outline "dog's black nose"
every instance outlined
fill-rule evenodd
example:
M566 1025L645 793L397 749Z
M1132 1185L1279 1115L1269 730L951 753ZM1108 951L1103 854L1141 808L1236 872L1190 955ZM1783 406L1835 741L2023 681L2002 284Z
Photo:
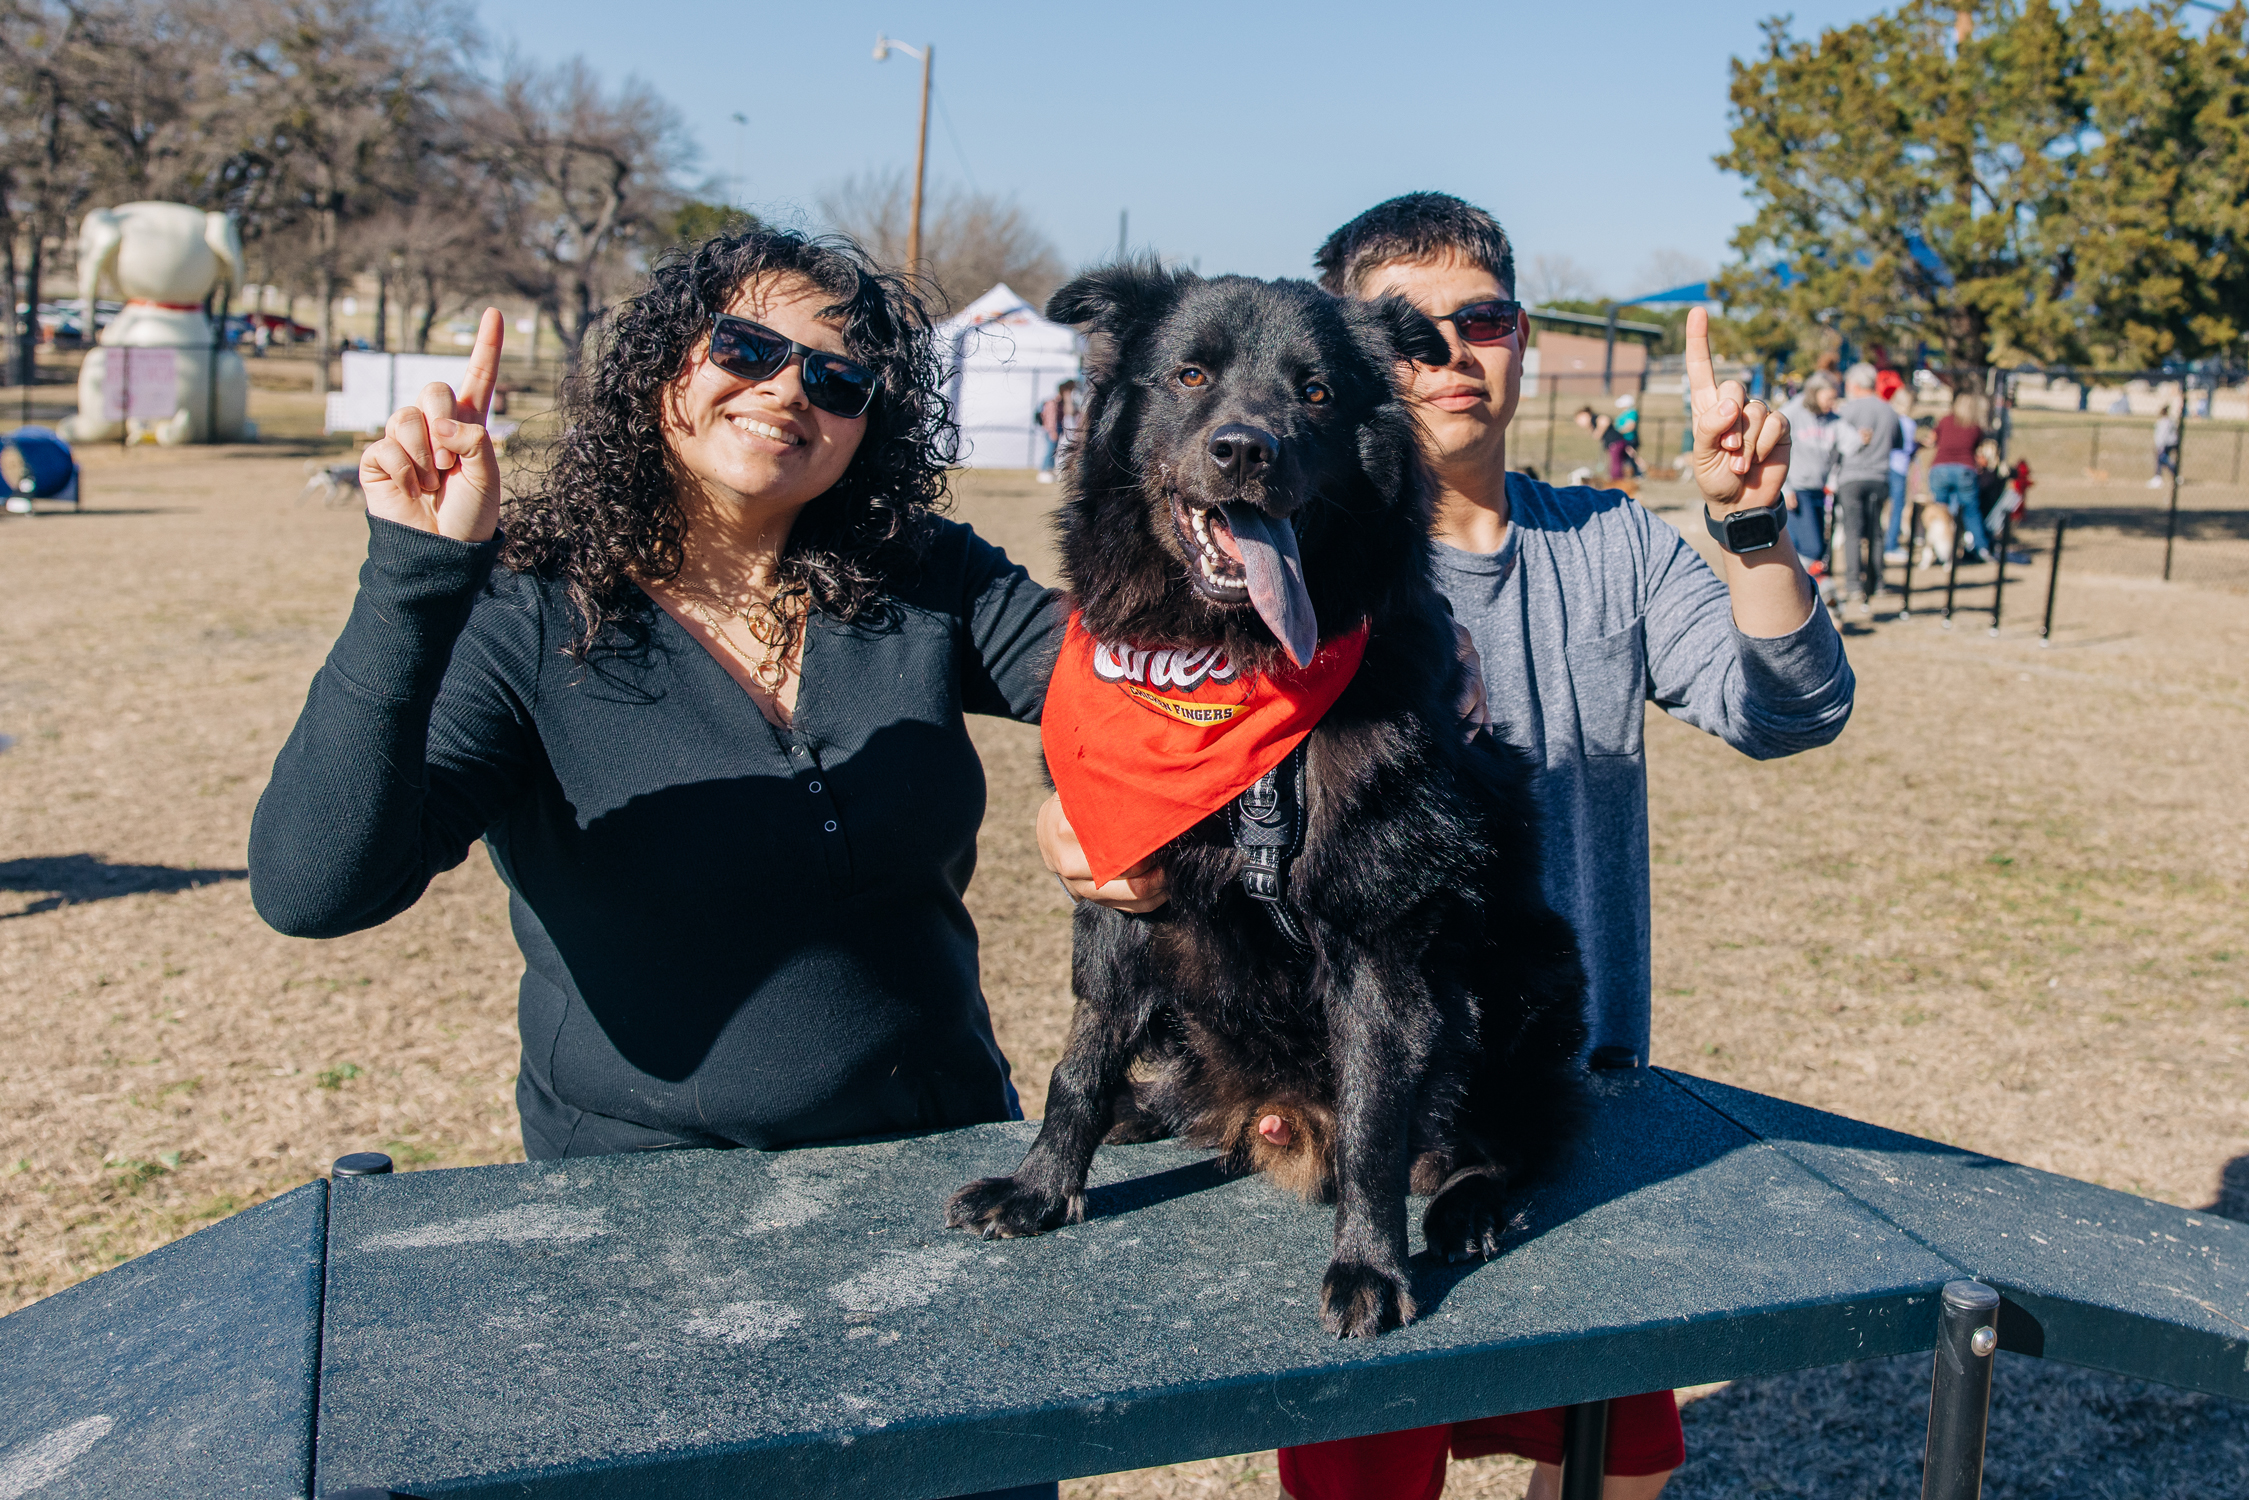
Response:
M1209 440L1209 452L1218 470L1229 479L1247 481L1261 477L1277 457L1279 440L1267 431L1241 423L1228 423L1216 429Z

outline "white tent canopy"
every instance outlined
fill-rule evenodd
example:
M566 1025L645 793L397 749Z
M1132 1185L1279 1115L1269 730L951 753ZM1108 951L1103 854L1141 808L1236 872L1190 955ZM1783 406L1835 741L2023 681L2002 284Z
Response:
M940 356L947 363L947 394L962 435L961 464L971 467L1028 468L1037 466L1042 452L1038 410L1064 380L1079 377L1083 339L1067 326L1049 322L1004 283L999 283L935 330Z

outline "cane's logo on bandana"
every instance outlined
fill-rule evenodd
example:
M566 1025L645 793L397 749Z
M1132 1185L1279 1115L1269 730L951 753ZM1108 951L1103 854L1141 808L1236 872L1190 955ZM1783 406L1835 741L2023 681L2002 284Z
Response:
M1104 681L1191 690L1206 680L1218 683L1231 682L1238 674L1222 648L1142 650L1131 646L1096 641L1092 657L1095 674Z
M1295 749L1348 686L1366 651L1369 630L1366 624L1317 644L1307 665L1271 672L1241 671L1221 648L1151 648L1094 640L1073 615L1050 683L1041 718L1043 748L1063 804L1098 881L1113 879L1227 804Z

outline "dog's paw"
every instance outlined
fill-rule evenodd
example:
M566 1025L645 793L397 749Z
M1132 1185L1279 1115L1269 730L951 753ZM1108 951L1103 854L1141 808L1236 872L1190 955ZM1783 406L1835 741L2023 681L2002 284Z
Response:
M1329 1264L1321 1287L1321 1315L1324 1328L1339 1338L1372 1338L1392 1327L1411 1321L1418 1312L1406 1280L1402 1275L1394 1275L1357 1260L1337 1259Z
M1033 1236L1082 1218L1082 1201L1055 1197L1029 1188L1010 1176L978 1180L957 1191L947 1203L946 1222L949 1227L974 1230L987 1240Z
M1428 1249L1451 1263L1497 1256L1506 1226L1504 1195L1499 1183L1487 1175L1468 1176L1439 1193L1424 1215L1423 1234Z

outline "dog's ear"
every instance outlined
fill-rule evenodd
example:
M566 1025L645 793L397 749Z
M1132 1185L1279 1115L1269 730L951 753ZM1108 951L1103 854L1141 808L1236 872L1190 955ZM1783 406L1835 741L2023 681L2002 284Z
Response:
M1161 317L1176 301L1183 287L1199 278L1188 272L1168 271L1152 258L1125 260L1081 275L1059 289L1048 301L1046 315L1051 321L1083 327L1089 343L1082 361L1089 379L1104 385L1114 373L1121 351L1133 333Z
M1403 297L1392 294L1359 304L1364 316L1387 341L1396 360L1409 359L1436 366L1450 364L1452 356L1448 344L1434 322Z

